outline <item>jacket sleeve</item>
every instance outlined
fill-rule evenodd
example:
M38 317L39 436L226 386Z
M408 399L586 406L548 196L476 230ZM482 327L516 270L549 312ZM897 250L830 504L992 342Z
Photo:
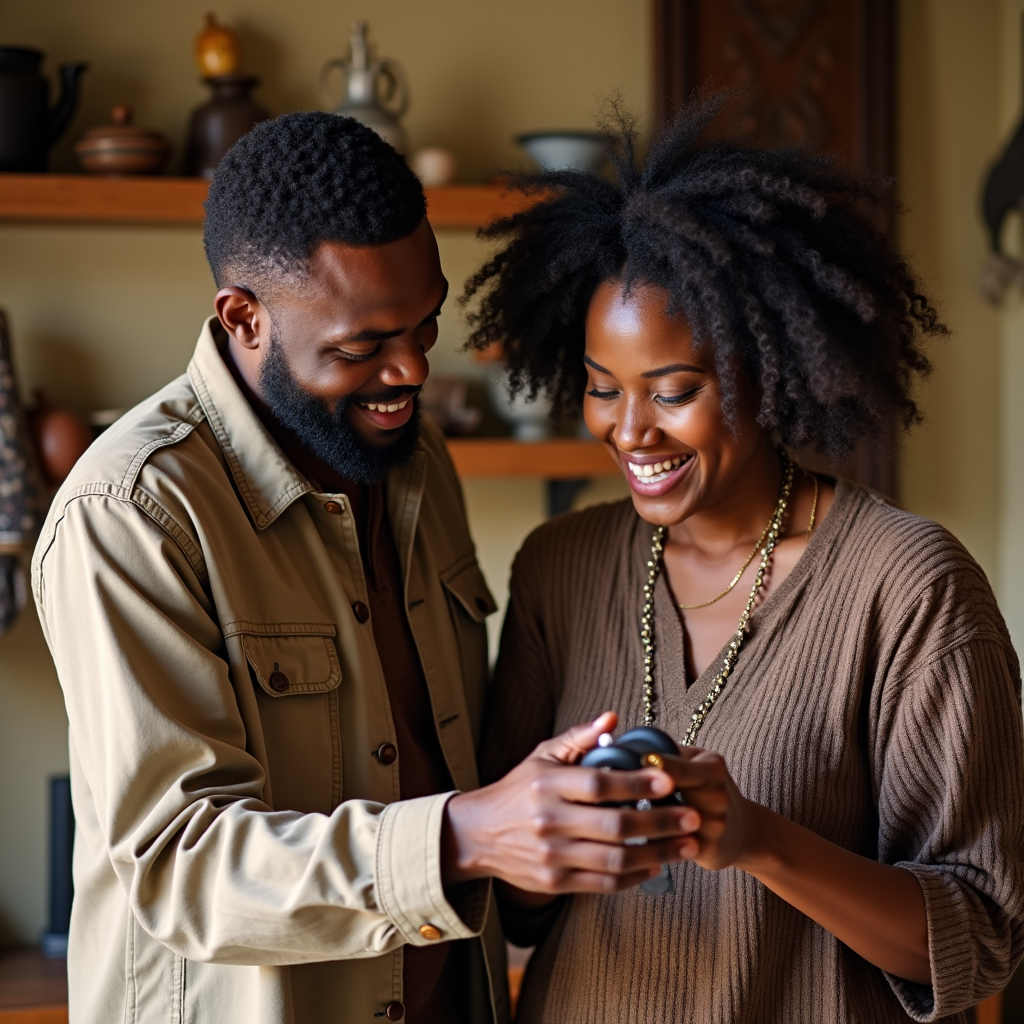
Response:
M900 649L911 653L911 662L891 674L877 697L874 767L879 819L879 860L910 870L919 881L925 898L932 984L926 987L887 974L887 979L911 1018L928 1022L952 1015L1004 988L1024 953L1024 749L1018 664L988 585L975 566L970 574L956 572L924 589L911 620L898 629Z
M264 774L249 751L212 602L169 521L110 490L72 497L36 551L33 580L38 611L64 692L71 731L113 867L126 892L131 911L147 933L188 959L234 964L269 965L376 956L404 943L427 944L418 927L431 922L447 939L473 937L482 927L490 890L486 882L468 888L456 909L447 899L440 879L440 837L446 794L385 805L361 800L344 801L330 815L272 810L262 799Z

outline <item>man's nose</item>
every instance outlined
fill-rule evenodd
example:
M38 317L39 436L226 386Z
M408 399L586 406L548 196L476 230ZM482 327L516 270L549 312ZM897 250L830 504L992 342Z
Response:
M425 352L412 335L406 338L394 339L392 344L387 347L386 359L379 372L379 380L390 386L418 386L424 383L429 373L429 364Z

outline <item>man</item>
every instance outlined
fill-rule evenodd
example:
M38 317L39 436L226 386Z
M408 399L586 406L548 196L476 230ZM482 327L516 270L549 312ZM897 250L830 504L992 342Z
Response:
M673 783L660 771L607 775L564 765L615 723L612 715L550 742L496 785L477 790L474 747L486 680L485 616L495 609L476 561L456 479L440 434L417 418L416 407L447 289L419 183L393 150L357 122L322 114L293 114L258 127L231 151L218 169L206 207L205 244L219 292L187 373L121 419L83 457L55 501L35 554L35 599L67 700L76 826L74 905L68 958L71 1021L345 1024L376 1019L459 1022L507 1019L502 939L490 901L491 877L539 893L617 890L653 875L661 861L678 857L693 811L640 812L582 805L664 795Z

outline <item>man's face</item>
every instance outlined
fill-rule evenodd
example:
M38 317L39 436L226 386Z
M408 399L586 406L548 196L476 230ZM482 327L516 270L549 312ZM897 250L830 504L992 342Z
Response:
M267 303L253 302L252 336L246 344L228 322L232 356L250 387L275 415L313 454L344 476L369 482L382 479L390 468L411 455L417 436L417 395L429 372L426 355L437 339L437 318L447 293L434 234L425 219L412 234L389 245L352 246L334 242L323 242L311 257L308 274L300 284L276 288ZM218 312L225 318L218 296Z

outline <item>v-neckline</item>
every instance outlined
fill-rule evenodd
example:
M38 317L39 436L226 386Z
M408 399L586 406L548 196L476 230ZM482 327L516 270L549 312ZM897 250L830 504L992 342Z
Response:
M686 722L696 705L704 699L720 669L732 636L728 637L719 651L695 680L689 681L686 671L686 634L663 570L655 583L655 676L660 705L666 706L666 686L668 680L664 671L665 651L673 644L681 664L685 685L680 705ZM789 601L812 571L827 556L846 510L845 506L856 487L842 479L837 479L834 498L828 513L814 532L790 573L752 613L748 622L748 630L754 634L745 642L744 647L757 639L756 635L766 624L784 611ZM644 536L645 562L649 554L651 533L643 529L649 524L643 524L640 532ZM742 650L738 664L743 662ZM659 648L663 653L659 659Z

